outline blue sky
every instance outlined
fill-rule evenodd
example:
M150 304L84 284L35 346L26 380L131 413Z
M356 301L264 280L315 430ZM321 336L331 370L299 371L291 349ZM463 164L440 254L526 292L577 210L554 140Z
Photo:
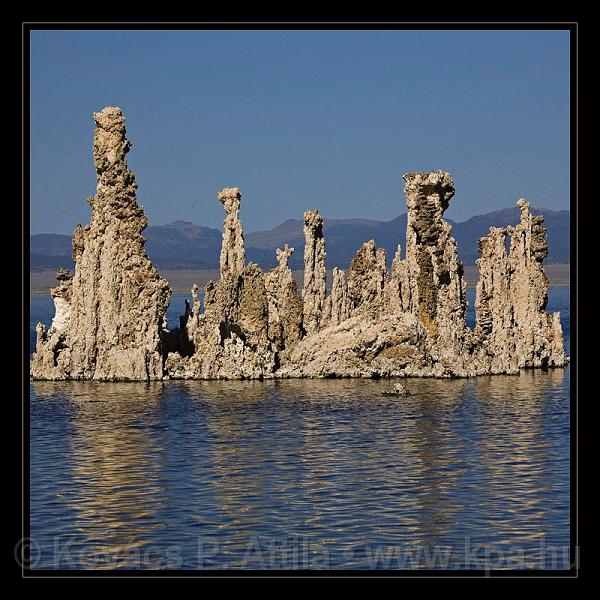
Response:
M406 211L401 174L414 170L444 169L452 173L457 191L446 214L456 221L513 204L521 196L538 207L569 209L569 32L563 31L31 31L30 95L31 233L71 233L77 222L88 223L91 210L85 199L96 191L92 155L93 113L108 105L118 105L125 111L129 138L135 143L127 159L139 182L138 198L153 225L183 220L221 229L224 213L215 196L222 187L237 186L242 190L242 217L246 231L271 228L287 218L300 218L305 209L318 208L325 218L369 218L389 220Z

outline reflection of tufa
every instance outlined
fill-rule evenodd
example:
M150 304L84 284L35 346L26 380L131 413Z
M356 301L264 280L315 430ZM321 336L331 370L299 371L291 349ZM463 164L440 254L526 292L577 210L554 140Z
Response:
M396 383L392 390L383 391L383 395L390 396L404 396L404 397L412 395L410 391L401 383Z

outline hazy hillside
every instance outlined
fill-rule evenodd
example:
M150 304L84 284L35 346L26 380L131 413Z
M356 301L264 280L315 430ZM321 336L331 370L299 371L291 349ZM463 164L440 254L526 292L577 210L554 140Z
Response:
M44 256L71 256L72 249L71 242L71 236L56 234L39 234L30 236L30 253L33 255Z
M177 221L166 225L148 227L144 233L147 238L146 249L157 267L165 269L205 269L218 267L222 235L220 230L204 227L183 221ZM389 263L399 243L405 248L406 214L403 214L388 222L364 219L325 219L324 229L326 242L328 267L347 267L357 249L363 242L374 239L377 246L387 248ZM289 219L269 230L246 234L246 259L260 264L264 269L276 266L275 249L287 243L296 249L290 261L291 268L301 268L303 261L304 239L302 221L298 219ZM466 265L473 265L477 257L477 239L488 232L490 226L505 226L518 223L520 210L516 206L473 217L461 223L450 222L453 226L453 235L457 241L460 257ZM54 234L39 234L30 236L30 267L32 271L54 270L60 266L71 266L71 236ZM549 254L546 263L570 263L570 212L544 209L532 209L534 213L544 215L549 241Z

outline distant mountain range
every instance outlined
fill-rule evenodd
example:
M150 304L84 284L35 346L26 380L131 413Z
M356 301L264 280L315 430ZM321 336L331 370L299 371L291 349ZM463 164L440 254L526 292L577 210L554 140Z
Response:
M218 267L222 235L220 230L204 227L183 221L176 221L166 225L148 227L143 234L147 237L146 250L158 269L206 269ZM407 215L405 213L388 222L365 219L325 219L324 229L328 267L347 267L360 245L373 238L377 246L386 248L390 264L398 244L402 245L404 255ZM289 219L269 230L245 234L246 248L246 260L255 262L265 269L276 266L275 250L286 243L296 249L290 260L290 266L295 269L303 266L304 239L302 221L298 219ZM477 240L488 233L490 226L502 227L517 224L519 220L519 210L516 206L473 217L463 222L458 223L448 220L453 227L452 235L456 239L460 258L467 265L473 265L478 256ZM39 234L30 236L30 270L35 271L54 270L62 266L71 267L71 236L56 234ZM532 213L544 215L550 248L546 263L570 263L570 211L565 210L559 211L532 208Z

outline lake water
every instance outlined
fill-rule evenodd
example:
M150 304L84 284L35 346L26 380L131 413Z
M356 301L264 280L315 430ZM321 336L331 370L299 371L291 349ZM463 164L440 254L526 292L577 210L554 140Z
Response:
M351 380L236 382L97 383L89 382L32 382L30 400L30 506L32 567L46 569L196 569L249 568L260 569L569 568L570 368L464 380L408 380L412 396L400 399L380 395L391 384L387 381ZM548 310L560 309L567 346L569 342L569 287L551 287ZM50 298L31 297L31 330L38 320L49 324L53 312ZM175 296L168 322L175 324L184 298Z

